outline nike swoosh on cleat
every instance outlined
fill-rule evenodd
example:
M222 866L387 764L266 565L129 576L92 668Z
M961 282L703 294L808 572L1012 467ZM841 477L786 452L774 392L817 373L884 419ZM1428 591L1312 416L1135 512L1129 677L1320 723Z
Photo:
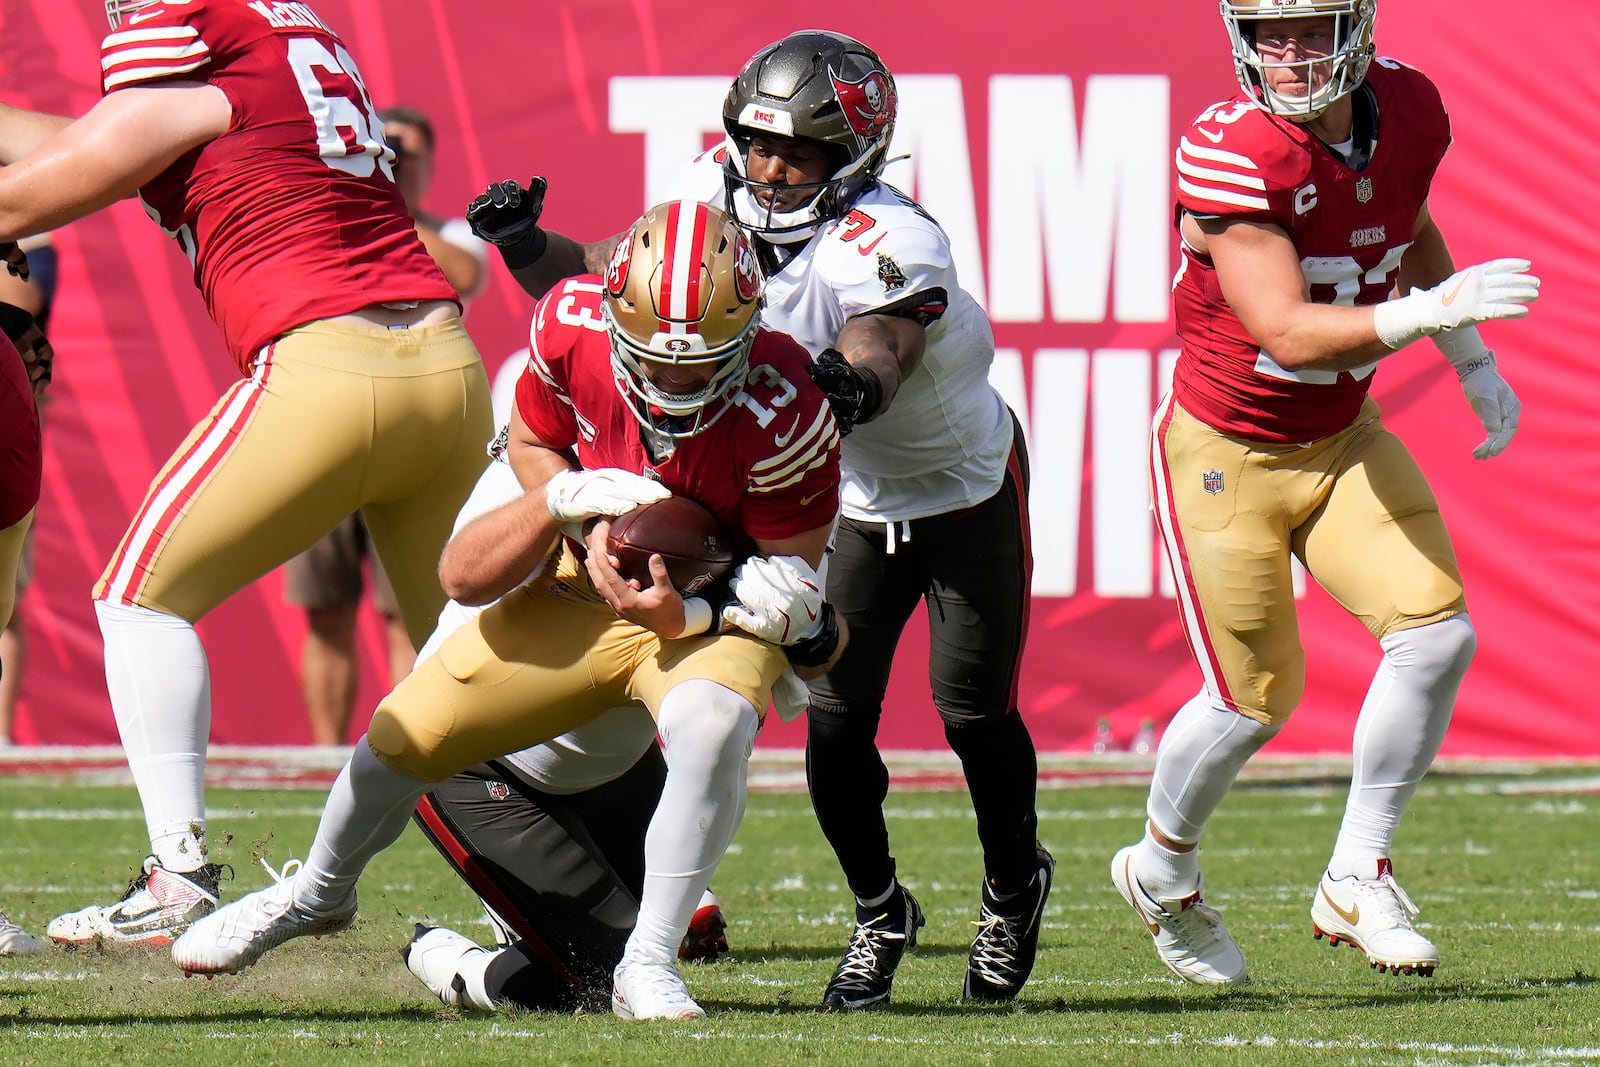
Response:
M1151 920L1137 900L1137 894L1134 894L1133 905L1153 936L1159 936L1160 928L1158 924ZM1131 874L1131 856L1125 858L1124 865L1124 878L1131 889L1139 885Z
M1359 904L1355 905L1349 910L1344 909L1337 904L1326 891L1325 887L1321 887L1321 891L1324 899L1334 911L1338 915L1353 926L1359 924Z

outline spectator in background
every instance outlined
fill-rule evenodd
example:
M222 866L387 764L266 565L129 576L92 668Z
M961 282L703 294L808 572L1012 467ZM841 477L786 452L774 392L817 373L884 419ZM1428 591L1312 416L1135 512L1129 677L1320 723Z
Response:
M358 611L367 580L363 566L370 561L373 605L382 618L390 687L409 672L416 655L387 577L373 549L363 517L358 511L284 567L285 601L307 611L307 631L302 651L302 690L314 743L322 745L345 745L356 698L358 676L356 646ZM471 233L464 219L442 220L422 207L433 177L435 136L430 120L420 111L405 106L379 110L387 143L395 155L394 174L422 241L464 303L478 293L487 277L487 247Z
M26 658L26 626L21 599L31 580L33 568L32 534L31 527L22 543L15 585L17 597L10 623L0 630L0 748L13 743L15 715ZM0 271L0 302L8 303L29 313L41 332L46 332L58 276L56 251L47 233L17 242L27 256L28 278ZM46 396L41 386L35 393L41 417Z

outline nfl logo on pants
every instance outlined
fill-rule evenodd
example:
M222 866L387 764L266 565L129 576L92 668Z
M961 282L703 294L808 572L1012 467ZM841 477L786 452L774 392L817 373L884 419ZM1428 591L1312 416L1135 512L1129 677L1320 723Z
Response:
M1224 489L1223 478L1223 472L1213 469L1204 471L1202 477L1202 486L1205 492L1212 495L1220 494Z

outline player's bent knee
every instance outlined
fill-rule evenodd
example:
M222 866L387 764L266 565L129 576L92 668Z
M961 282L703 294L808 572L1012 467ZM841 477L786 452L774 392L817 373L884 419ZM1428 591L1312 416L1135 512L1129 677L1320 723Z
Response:
M421 781L436 782L447 778L460 768L440 768L438 758L445 736L436 728L403 713L387 699L375 711L367 730L367 742L374 756L390 770Z

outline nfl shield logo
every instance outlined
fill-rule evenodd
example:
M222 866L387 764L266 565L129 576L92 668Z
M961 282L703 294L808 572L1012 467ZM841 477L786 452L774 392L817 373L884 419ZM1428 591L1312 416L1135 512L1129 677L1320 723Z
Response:
M1356 195L1359 202L1366 203L1372 199L1373 195L1373 185L1370 178L1363 177L1359 179L1356 184Z
M508 799L510 791L509 787L506 783L498 781L489 781L485 783L486 785L488 794L491 799L498 801Z
M1223 472L1213 469L1203 472L1202 485L1205 492L1212 495L1221 493L1224 487Z

